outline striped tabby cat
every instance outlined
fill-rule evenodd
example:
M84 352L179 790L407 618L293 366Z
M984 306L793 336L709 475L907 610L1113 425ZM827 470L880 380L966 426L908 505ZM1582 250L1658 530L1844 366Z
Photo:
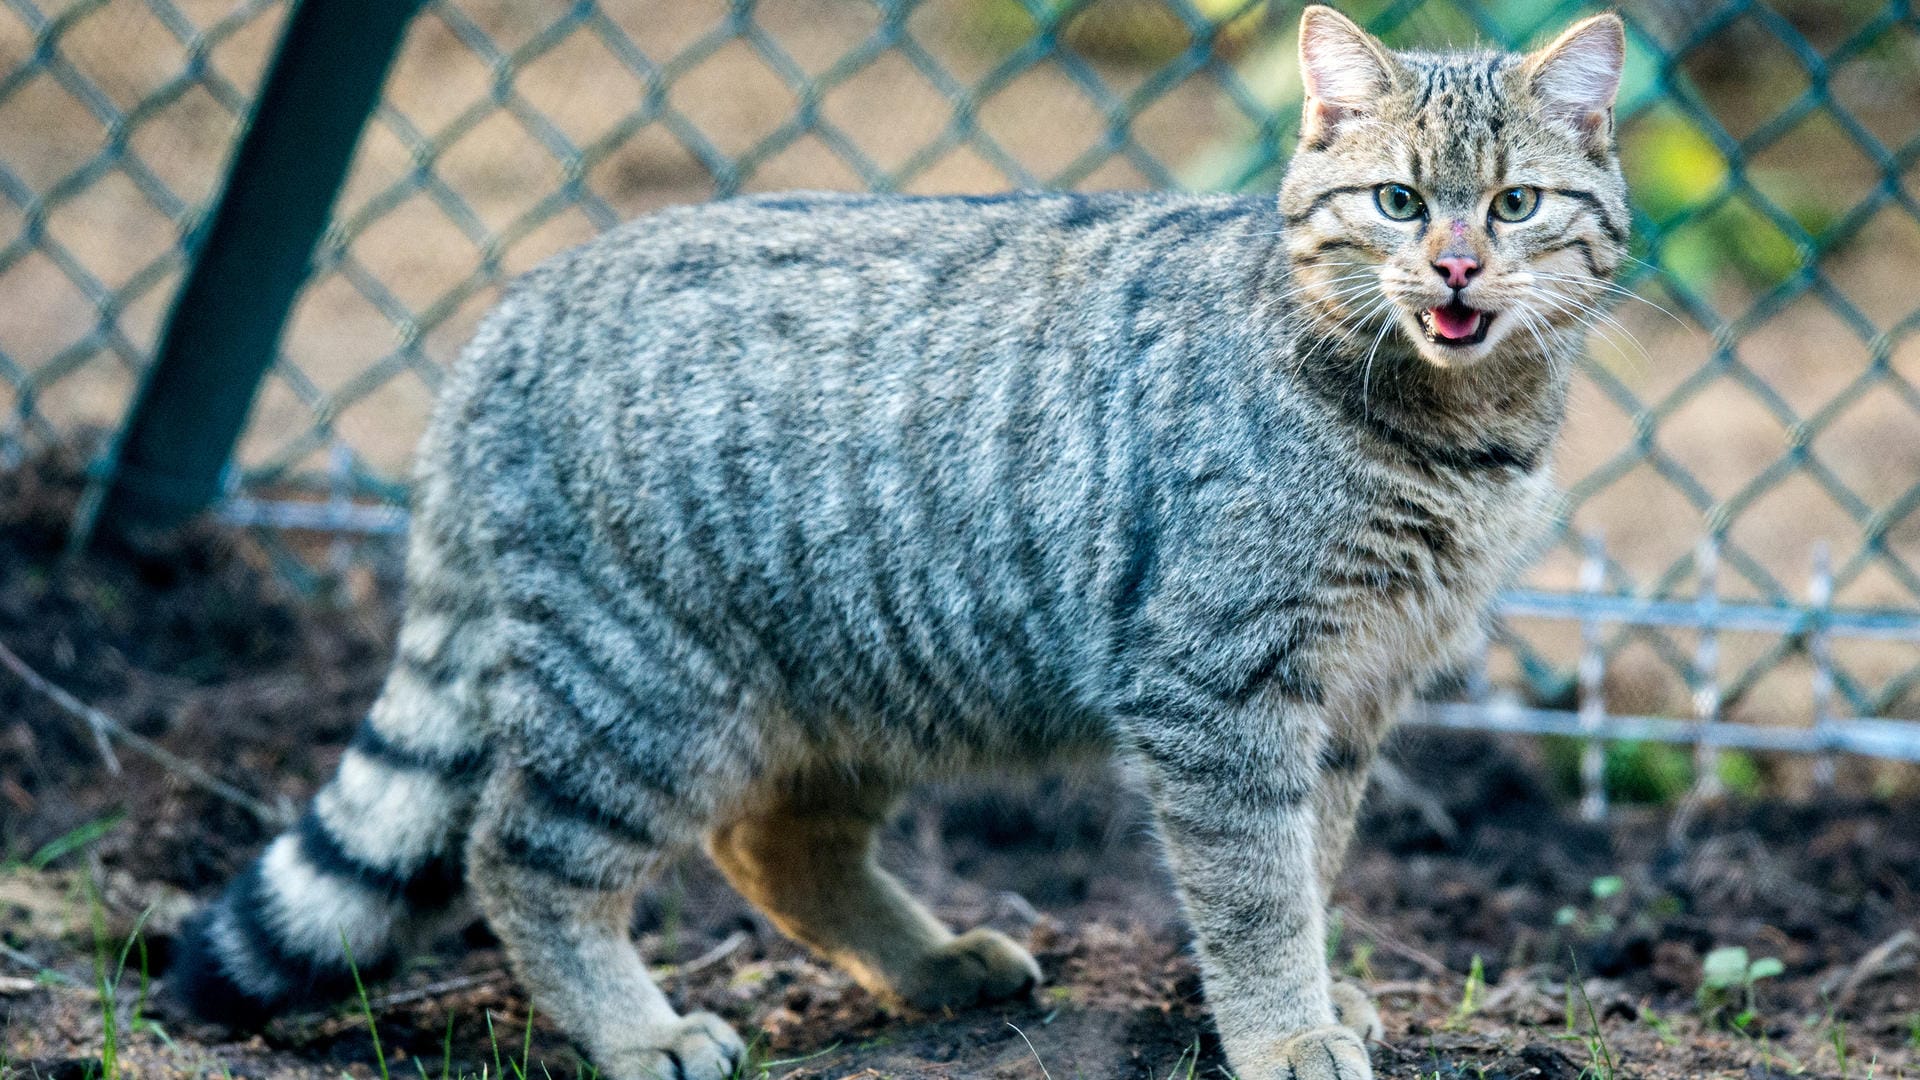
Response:
M1041 973L1020 945L987 929L953 934L872 861L873 835L904 785L954 770L1117 755L1148 788L1231 1067L1244 1080L1362 1080L1379 1020L1361 992L1328 976L1323 910L1382 731L1421 681L1476 650L1494 589L1530 556L1550 512L1549 457L1584 327L1624 255L1627 216L1610 115L1624 53L1621 22L1598 16L1533 55L1392 53L1331 8L1309 7L1302 21L1303 137L1279 197L1046 193L948 198L786 195L674 210L633 223L543 265L510 290L451 375L422 453L399 657L364 727L306 817L189 927L171 983L201 1014L241 1025L351 987L341 935L364 973L377 975L476 901L533 1000L613 1080L714 1080L736 1070L743 1041L715 1015L675 1013L628 941L632 902L660 862L701 842L730 880L778 925L882 997L915 1010L969 1005L1027 993Z

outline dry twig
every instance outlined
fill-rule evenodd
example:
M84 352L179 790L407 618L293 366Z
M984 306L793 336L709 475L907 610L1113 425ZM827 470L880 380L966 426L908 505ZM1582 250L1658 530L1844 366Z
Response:
M682 965L670 965L657 969L653 973L657 979L664 980L686 976L717 964L736 951L750 940L750 935L744 931L735 931L711 949Z
M1439 799L1416 782L1394 763L1384 759L1376 762L1371 775L1372 782L1377 786L1382 796L1392 802L1412 809L1429 829L1444 842L1450 845L1457 842L1460 836L1458 827Z
M47 680L4 645L0 643L0 662L31 688L51 700L63 710L87 723L100 754L110 773L117 776L121 773L121 766L108 738L113 722L103 714L79 701L62 688Z
M109 769L117 775L121 768L108 740L117 740L130 749L182 778L191 784L250 812L266 825L277 829L291 823L289 817L133 731L113 718L83 702L39 674L4 645L0 643L0 663L32 689L44 696L63 711L87 724L99 744Z
M0 956L34 973L35 979L45 979L69 986L79 986L83 984L65 974L40 964L37 960L27 953L0 942Z
M434 1000L448 995L506 983L511 974L504 969L496 968L471 974L451 977L414 988L399 990L371 998L368 1004L374 1013L383 1013L396 1007ZM752 939L746 931L735 931L708 951L682 965L666 965L652 969L651 973L659 982L667 982L717 965ZM322 1016L314 1019L306 1030L307 1038L346 1030L363 1022L359 1013L348 1015Z
M492 985L507 980L509 973L502 969L495 969L475 974L454 977L411 989L398 991L372 998L369 1003L370 1008L377 1013L397 1006L434 999L450 994Z
M1344 925L1370 938L1382 949L1412 962L1435 977L1451 984L1460 982L1463 977L1452 971L1442 962L1430 954L1392 936L1378 925L1346 908L1341 908L1341 915Z
M1920 938L1912 929L1903 929L1869 951L1842 976L1828 981L1822 987L1823 992L1831 994L1835 1005L1841 1009L1848 1008L1863 986L1881 975L1900 968L1920 965Z

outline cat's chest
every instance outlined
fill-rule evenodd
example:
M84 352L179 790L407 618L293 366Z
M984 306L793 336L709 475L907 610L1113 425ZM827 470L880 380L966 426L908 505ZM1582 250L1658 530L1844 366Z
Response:
M1498 592L1535 553L1552 515L1553 493L1550 477L1543 471L1460 483L1417 492L1387 488L1365 509L1350 549L1330 555L1321 579L1337 631L1319 644L1319 662L1330 683L1365 696L1385 686L1405 686L1467 662L1484 646L1490 608Z

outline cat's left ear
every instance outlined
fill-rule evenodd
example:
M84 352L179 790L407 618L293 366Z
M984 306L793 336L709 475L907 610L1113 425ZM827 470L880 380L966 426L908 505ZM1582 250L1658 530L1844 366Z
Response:
M1547 116L1573 125L1585 138L1607 140L1611 135L1612 110L1620 83L1625 54L1625 27L1617 15L1609 13L1588 18L1567 29L1553 43L1531 55L1526 62L1528 85Z

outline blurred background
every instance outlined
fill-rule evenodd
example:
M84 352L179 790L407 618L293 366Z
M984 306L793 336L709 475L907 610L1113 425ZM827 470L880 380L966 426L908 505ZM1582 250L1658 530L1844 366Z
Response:
M364 130L218 489L212 514L162 543L72 557L74 526L105 506L102 536L119 532L103 490L166 486L116 454L206 233L290 16L286 0L0 0L0 637L25 670L102 707L117 728L54 703L41 686L0 676L0 854L55 864L89 850L136 882L204 890L229 873L277 813L313 787L372 693L391 638L410 456L446 367L511 277L616 223L667 205L789 188L984 193L1016 188L1274 190L1293 139L1299 96L1293 35L1300 4L1229 0L429 0L409 22ZM1400 854L1450 849L1467 861L1445 871L1417 862L1423 927L1466 933L1434 949L1457 976L1531 912L1488 898L1522 880L1582 955L1649 975L1655 944L1700 952L1787 919L1752 911L1849 910L1857 921L1756 944L1786 957L1808 1009L1833 998L1823 978L1920 909L1920 852L1885 843L1920 788L1920 267L1920 23L1909 0L1624 0L1631 52L1617 123L1636 214L1626 296L1594 331L1558 460L1566 499L1559 542L1502 601L1499 638L1483 664L1434 689L1416 722L1543 735L1504 773L1476 753L1412 757L1366 836ZM1694 813L1703 797L1816 799L1836 817L1722 821L1740 839L1659 863L1653 834L1617 834L1585 854L1545 853L1510 880L1443 835L1499 845L1575 801L1590 821L1625 803ZM958 813L903 825L900 846L976 870L1037 835L1050 856L1097 849L1067 901L1097 912L1142 910L1108 863L1110 834L1077 809L979 810L963 796ZM1397 47L1537 45L1595 5L1547 0L1356 0L1338 5ZM1650 939L1632 938L1623 899L1704 895L1707 888L1747 921L1701 928L1677 908ZM1920 1045L1920 1005L1908 985L1875 1005L1887 1046ZM1386 919L1415 887L1380 863L1365 908ZM1761 872L1763 847L1834 838L1814 861ZM1004 916L997 900L941 877L945 909ZM1068 937L1043 957L1123 954L1141 941ZM1515 817L1479 829L1475 815L1524 788ZM1004 868L992 880L1041 900L1051 887ZM244 282L225 296L235 324L258 319ZM1618 859L1663 871L1602 889ZM204 771L189 783L130 738ZM192 411L169 418L184 455L194 436ZM251 191L287 182L282 172L234 177ZM1439 978L1404 954L1381 970ZM219 434L190 449L229 461ZM207 391L245 402L245 381ZM1472 879L1449 899L1436 879Z

